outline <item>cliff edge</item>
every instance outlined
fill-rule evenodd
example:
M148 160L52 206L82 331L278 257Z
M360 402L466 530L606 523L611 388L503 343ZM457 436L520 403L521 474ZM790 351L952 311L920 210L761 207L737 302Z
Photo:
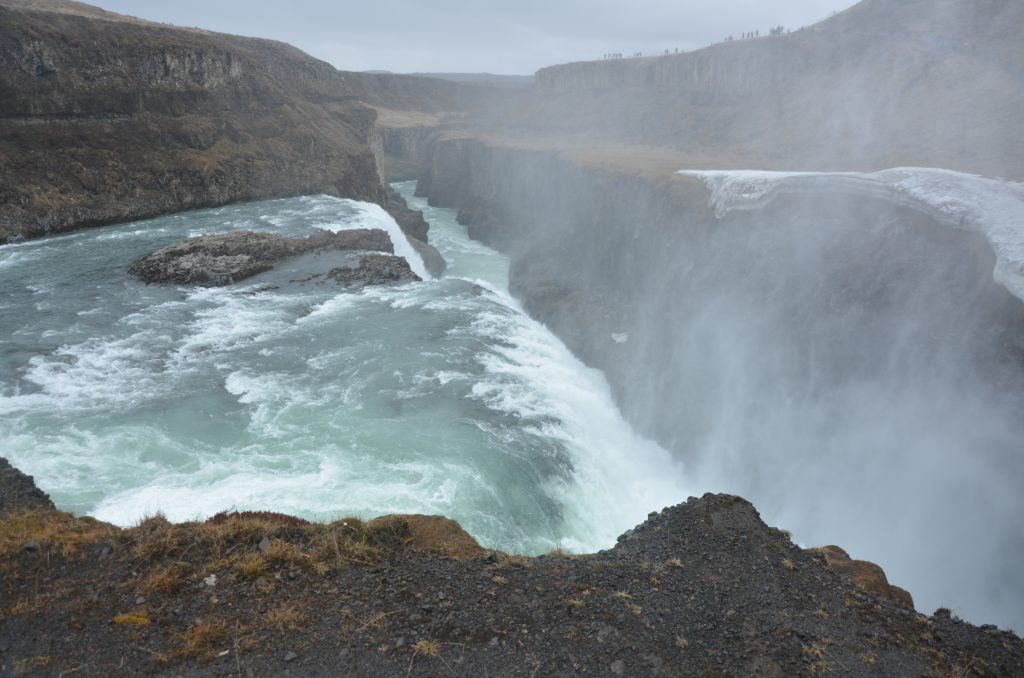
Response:
M580 556L558 553L530 559L485 550L451 520L427 516L390 516L366 523L354 518L319 525L275 513L221 514L203 523L172 524L157 516L126 530L45 507L16 511L0 518L0 673L54 675L80 672L84 675L342 675L630 675L787 676L831 671L845 675L1019 675L1024 669L1024 641L1011 632L965 624L943 609L930 618L905 605L864 591L828 567L822 555L796 547L784 532L767 527L749 503L737 497L711 494L653 514L609 551Z

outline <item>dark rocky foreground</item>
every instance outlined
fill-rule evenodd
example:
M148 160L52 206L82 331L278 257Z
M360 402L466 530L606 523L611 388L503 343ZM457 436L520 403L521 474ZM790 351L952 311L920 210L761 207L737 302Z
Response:
M290 238L274 234L240 230L196 237L161 249L138 260L129 267L129 273L148 283L212 286L224 286L272 269L276 263L295 256L331 251L368 251L393 253L393 244L385 231L374 229L352 229L335 233L324 230L306 238ZM329 273L327 277L347 285L360 284L378 284L403 280L419 280L403 258L388 254L377 254L357 257Z
M929 618L902 604L864 591L828 568L822 555L796 547L784 532L767 527L750 504L739 497L709 494L654 514L608 551L578 557L559 553L528 559L484 550L453 522L439 517L391 516L364 523L354 518L323 525L273 513L222 514L204 523L172 525L158 516L126 530L48 508L19 509L0 518L0 675L346 675L361 676L610 675L793 676L807 674L929 676L1016 676L1024 673L1024 642L1011 632L963 623L942 609Z

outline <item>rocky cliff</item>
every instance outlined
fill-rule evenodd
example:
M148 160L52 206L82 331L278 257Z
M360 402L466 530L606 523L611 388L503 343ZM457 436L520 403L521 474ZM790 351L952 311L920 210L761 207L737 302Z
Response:
M675 149L692 160L682 166L794 169L875 169L898 166L938 166L995 176L1024 178L1024 149L1005 140L1022 137L1024 123L1018 113L1024 106L1024 50L1017 34L1024 21L1024 7L1012 0L915 0L908 2L866 0L824 22L785 35L723 43L691 53L560 65L538 71L533 95L508 108L497 127L518 133L527 128L537 135L579 138L588 145L616 143Z
M220 204L302 194L326 193L394 206L400 204L382 187L375 149L377 112L411 108L428 116L466 104L473 88L420 78L343 73L285 44L154 24L109 13L74 2L32 2L0 1L0 241ZM422 222L399 214L414 236L423 239Z

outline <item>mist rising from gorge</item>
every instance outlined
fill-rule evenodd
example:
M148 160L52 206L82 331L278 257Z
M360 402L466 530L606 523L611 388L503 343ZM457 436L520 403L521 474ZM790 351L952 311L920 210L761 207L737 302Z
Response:
M465 191L476 200L466 219L488 214L481 229L515 255L513 286L528 305L593 363L606 369L627 419L686 463L688 480L709 491L732 491L752 500L771 523L791 529L806 546L836 542L856 556L881 563L893 582L910 588L923 612L945 604L974 622L1024 625L1024 584L1015 565L1024 554L1024 417L1024 304L994 279L997 247L968 222L938 219L894 200L820 181L789 188L754 208L713 214L709 188L698 192L695 179L664 180L670 170L869 170L924 165L1014 179L1024 178L1024 156L1018 144L1024 52L1012 35L1024 16L1019 6L1006 1L899 3L870 0L802 33L715 46L696 54L559 66L539 72L534 92L498 109L484 125L511 148L551 149L592 181L544 160L489 160L493 177ZM646 177L666 193L687 194L688 211L648 205L632 187L632 176ZM1021 185L1005 183L1012 205L1022 202ZM942 179L937 179L935 205L944 201Z

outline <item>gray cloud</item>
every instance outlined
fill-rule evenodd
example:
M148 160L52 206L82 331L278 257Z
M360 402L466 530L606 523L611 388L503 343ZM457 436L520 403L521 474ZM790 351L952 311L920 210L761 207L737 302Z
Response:
M597 58L608 52L661 54L665 49L691 50L745 31L760 30L763 35L774 24L795 28L815 22L852 4L853 0L525 0L514 3L490 3L467 0L435 0L429 3L394 0L352 3L323 0L257 2L238 0L99 0L94 3L108 10L174 24L283 40L346 70L388 69L397 72L435 71L460 72L530 73L546 65Z

